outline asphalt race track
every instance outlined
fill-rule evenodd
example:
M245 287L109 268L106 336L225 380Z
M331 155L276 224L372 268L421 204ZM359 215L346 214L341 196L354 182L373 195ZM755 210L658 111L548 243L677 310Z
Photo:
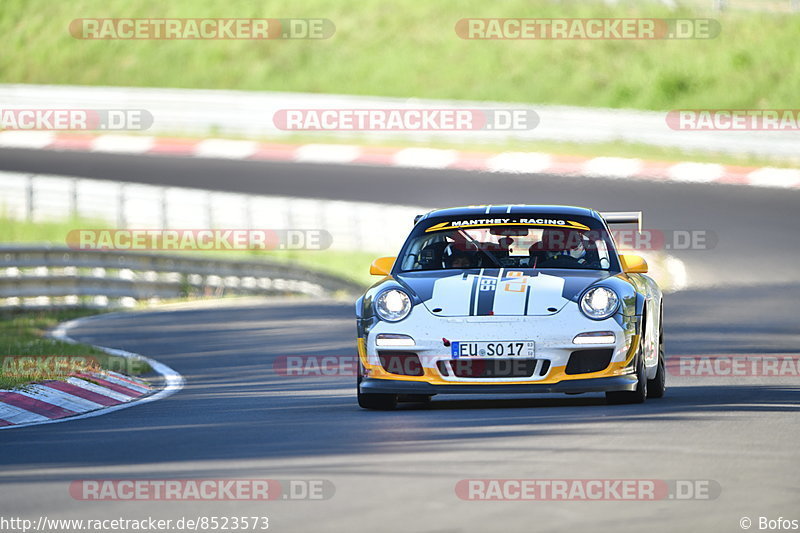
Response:
M0 469L4 513L37 518L45 504L50 518L169 518L268 514L273 531L398 531L430 532L489 531L741 531L740 518L751 517L755 531L759 516L799 518L797 476L800 393L799 377L669 377L667 397L640 405L607 406L600 395L516 397L436 397L429 407L408 403L395 412L368 412L357 408L352 376L286 377L275 371L275 359L285 355L349 355L355 352L352 302L281 300L228 303L224 306L118 314L94 319L70 332L77 340L125 349L155 358L183 374L187 388L163 400L95 418L1 432ZM0 169L62 174L262 193L429 205L432 197L442 205L519 201L588 205L601 210L644 209L647 228L707 229L720 239L715 249L675 252L685 262L696 288L665 297L667 357L710 354L797 354L800 301L797 259L800 192L728 186L663 184L606 179L265 163L0 150ZM184 502L75 501L68 490L74 479L153 479L266 478L284 480L329 480L336 493L324 501ZM714 499L639 501L488 502L460 500L454 488L460 479L705 479L719 485L720 495Z

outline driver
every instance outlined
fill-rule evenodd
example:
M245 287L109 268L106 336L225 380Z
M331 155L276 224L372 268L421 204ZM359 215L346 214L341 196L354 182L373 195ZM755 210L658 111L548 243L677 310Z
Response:
M542 241L531 247L531 256L536 255L538 263L555 263L560 262L584 264L587 262L587 245L585 241L585 237L579 232L574 230L548 229L543 232Z
M451 244L444 250L442 262L445 268L462 269L475 268L477 261L474 253L471 253Z

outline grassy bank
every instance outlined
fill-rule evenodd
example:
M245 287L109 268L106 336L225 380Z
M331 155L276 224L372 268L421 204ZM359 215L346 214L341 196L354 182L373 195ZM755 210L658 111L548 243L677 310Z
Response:
M130 375L141 375L151 372L151 368L145 363L107 354L87 345L71 344L44 337L45 332L61 322L97 313L89 310L67 310L49 311L25 311L0 313L0 361L2 365L0 373L0 389L9 389L32 382L53 379L65 379L73 371L105 369L117 371Z
M800 16L793 14L708 11L711 1L671 10L659 2L555 2L540 0L405 2L398 0L306 0L299 2L232 0L222 3L215 0L144 0L134 3L123 0L55 2L48 0L4 0L0 24L5 43L0 59L0 81L7 83L44 83L292 91L485 100L651 109L702 108L795 108L800 78L789 74L796 69L796 39L800 32ZM205 40L78 40L67 31L72 19L87 17L260 17L329 18L336 26L336 34L328 40ZM703 40L462 40L453 30L458 19L477 17L595 18L615 17L718 18L722 29L719 37Z

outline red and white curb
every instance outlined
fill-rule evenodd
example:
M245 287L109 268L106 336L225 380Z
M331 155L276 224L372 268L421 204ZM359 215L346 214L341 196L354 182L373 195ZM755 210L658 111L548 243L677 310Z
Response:
M140 360L145 362L164 378L165 386L156 391L144 380L109 371L78 374L63 381L52 380L29 385L13 390L0 390L0 430L93 417L136 405L157 400L173 394L182 388L184 383L182 376L169 367L157 361L130 352L99 346L94 347L112 355ZM89 317L64 323L51 332L52 337L65 342L77 343L67 335L67 331L81 322L96 317Z
M166 155L224 159L286 161L329 164L356 164L410 168L455 169L522 174L543 173L560 175L691 183L717 183L780 188L800 188L800 169L764 167L748 167L692 162L664 162L615 157L599 157L591 158L532 152L475 152L417 147L403 148L333 144L286 144L224 139L189 139L118 135L84 135L44 131L1 131L0 147L94 152L103 153Z

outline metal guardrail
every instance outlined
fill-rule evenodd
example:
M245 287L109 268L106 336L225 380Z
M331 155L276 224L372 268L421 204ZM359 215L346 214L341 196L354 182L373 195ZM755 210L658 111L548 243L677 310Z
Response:
M507 131L493 130L452 131L375 131L367 132L331 131L314 133L323 138L389 140L395 138L424 142L431 141L503 143L510 141L550 141L586 143L621 142L679 148L691 152L719 152L792 157L800 153L800 138L791 131L678 131L670 129L666 122L666 112L488 102L452 101L297 93L147 88L0 84L0 100L4 109L23 108L74 109L145 109L153 115L153 125L143 135L185 135L203 137L257 138L291 136L297 132L279 130L272 121L275 112L282 109L405 109L412 108L453 109L457 108L482 109L512 108L535 112L540 118L539 126L530 130Z
M40 222L79 219L96 222L101 228L132 229L246 229L325 230L331 239L331 250L365 252L384 255L399 249L413 224L413 217L428 210L423 207L318 199L231 193L198 189L159 186L48 175L0 172L0 215L13 219Z
M299 294L322 297L338 293L354 294L363 289L358 283L293 265L271 261L229 260L183 255L131 252L74 250L67 247L26 245L13 246L3 245L0 249L0 308L66 306L131 307L139 302L190 296L259 295L278 295Z

